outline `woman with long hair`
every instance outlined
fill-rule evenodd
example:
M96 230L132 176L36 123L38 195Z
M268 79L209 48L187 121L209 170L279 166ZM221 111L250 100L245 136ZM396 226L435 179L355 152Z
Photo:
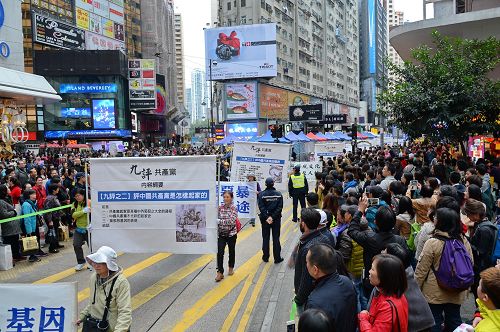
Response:
M7 222L1 223L1 232L4 244L9 244L11 247L12 255L14 262L23 260L21 255L19 241L20 235L22 231L19 219ZM14 217L18 214L11 203L11 199L8 193L8 187L5 185L0 185L0 220Z

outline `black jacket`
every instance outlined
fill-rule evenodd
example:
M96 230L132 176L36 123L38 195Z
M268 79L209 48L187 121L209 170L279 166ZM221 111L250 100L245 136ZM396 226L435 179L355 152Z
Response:
M304 305L306 302L313 288L313 280L308 271L306 265L306 256L309 248L317 244L325 244L331 247L331 240L327 237L319 230L315 230L307 235L302 237L299 244L295 264L294 286L295 290L295 301L297 305Z
M355 332L357 327L357 295L353 283L348 277L339 275L337 272L317 280L314 289L309 296L307 302L305 309L318 309L322 310L327 314L336 330L347 332Z
M274 221L280 220L283 207L283 198L282 194L273 187L266 188L266 189L258 194L258 205L260 213L259 216L261 221L264 222L270 215Z
M491 261L491 257L492 251L496 242L495 236L497 227L486 219L475 225L474 230L474 235L470 238L470 242L474 258L474 268L477 275L482 271L490 267L494 266Z
M360 221L362 216L361 212L357 212L353 218L348 229L348 235L361 246L363 247L364 276L368 277L372 262L373 257L381 253L382 250L386 248L387 244L392 243L397 243L403 246L408 251L406 240L402 237L391 232L365 232L361 230Z
M309 191L307 179L304 174L304 182L305 186L302 188L295 188L293 187L293 183L290 175L288 185L289 196L307 195ZM295 174L294 172L293 176Z

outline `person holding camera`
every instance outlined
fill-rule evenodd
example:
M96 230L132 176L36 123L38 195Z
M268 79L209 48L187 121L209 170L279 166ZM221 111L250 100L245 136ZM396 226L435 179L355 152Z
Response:
M90 279L90 292L89 302L85 308L80 314L80 318L75 324L83 326L82 332L105 331L122 332L126 332L130 330L132 315L130 285L123 273L123 269L118 266L117 261L117 254L111 247L103 246L98 249L97 252L86 257L87 262L92 266L95 272Z

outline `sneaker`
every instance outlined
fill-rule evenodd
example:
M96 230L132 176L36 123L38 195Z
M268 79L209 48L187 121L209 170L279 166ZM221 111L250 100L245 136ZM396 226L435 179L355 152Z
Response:
M49 253L59 253L59 250L57 249L51 249L50 248Z
M41 259L34 255L32 256L30 256L28 260L29 262L34 263L32 262L37 262L41 261Z
M269 262L269 258L265 258L263 255L262 260L262 261L266 263Z
M83 264L78 264L75 266L75 270L78 271L80 271L84 269L86 265L85 263L81 263Z

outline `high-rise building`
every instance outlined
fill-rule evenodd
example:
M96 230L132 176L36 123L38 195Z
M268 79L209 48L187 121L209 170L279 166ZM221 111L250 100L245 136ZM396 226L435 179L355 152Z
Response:
M205 72L200 69L194 69L191 74L191 96L192 94L191 118L192 122L199 121L208 117L206 113L208 102L207 90L205 78Z
M404 13L400 11L394 11L394 0L388 0L387 14L388 20L389 31L398 26L404 24ZM389 59L395 64L399 65L403 61L399 55L389 43L388 54L389 52Z
M369 122L376 126L385 127L384 119L378 115L376 97L384 88L384 77L388 75L388 70L384 62L388 55L388 28L386 7L387 5L386 0L360 0L359 4L360 40L359 38L360 60L360 78L361 100L367 102L368 114Z
M125 0L125 43L127 50L127 55L131 58L142 58L142 45L141 41L142 37L141 30L141 0Z
M185 99L184 97L185 103L185 107L191 118L192 118L192 110L193 112L192 105L193 105L192 98L192 88L186 88L185 91Z
M177 92L177 98L179 105L184 105L184 61L183 54L184 56L183 45L183 38L182 17L180 13L175 13L175 52L176 70Z
M229 26L277 22L277 46L278 68L277 77L270 80L271 84L320 98L356 107L359 105L358 36L358 9L354 0L338 1L306 1L272 0L252 1L246 0L234 1L227 1L217 0L217 19L211 18L219 26ZM212 6L212 15L215 10Z

